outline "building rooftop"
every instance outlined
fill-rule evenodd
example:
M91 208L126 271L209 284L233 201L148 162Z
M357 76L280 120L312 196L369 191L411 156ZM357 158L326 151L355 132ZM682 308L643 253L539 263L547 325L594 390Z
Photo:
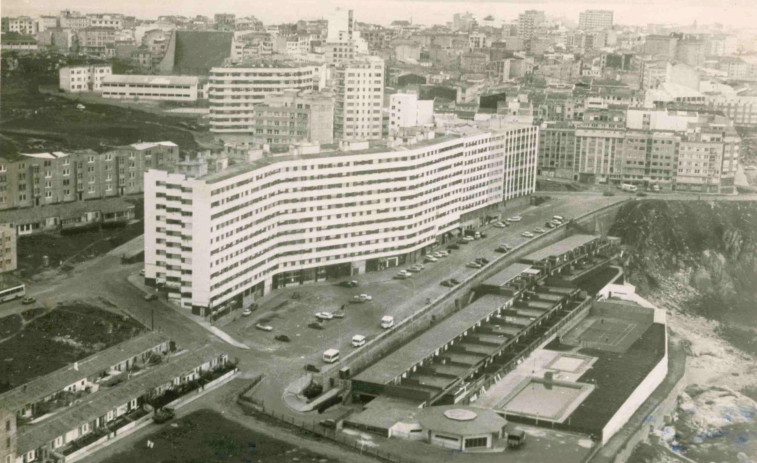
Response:
M174 76L162 75L158 76L146 75L117 75L113 74L108 76L103 79L103 83L122 83L142 85L197 85L199 81L199 78L195 76Z
M531 269L531 265L523 263L516 263L507 267L482 283L484 285L501 287L505 285L525 272L529 269Z
M471 406L455 405L433 406L421 409L418 414L419 421L422 427L436 432L460 436L468 436L498 433L507 424L506 420L491 409L484 409Z
M73 364L36 379L0 395L0 409L11 410L43 399L85 378L98 374L119 363L169 340L167 336L158 332L151 332L138 336L76 362L76 369Z
M221 354L210 346L206 346L196 351L182 353L174 357L169 357L161 364L133 376L124 382L89 395L81 402L35 425L24 426L18 432L18 453L22 454L46 444L58 437L85 423L88 423L104 415L110 410L142 395L146 392L164 384Z
M119 197L111 198L79 201L49 205L38 207L9 210L3 211L3 221L17 225L33 223L52 217L65 218L76 217L89 212L98 211L104 213L118 212L135 208L133 204Z
M560 256L576 248L584 245L600 238L599 236L595 235L576 234L562 240L532 253L522 258L522 260L527 262L536 263L553 256Z
M129 145L129 146L138 150L143 150L152 148L157 146L178 147L178 145L172 142L168 141L164 141L160 142L142 142Z
M421 360L432 356L438 348L453 340L479 321L484 319L504 306L512 298L496 295L485 295L461 310L453 314L390 354L384 357L367 369L354 377L356 381L385 384L399 376Z

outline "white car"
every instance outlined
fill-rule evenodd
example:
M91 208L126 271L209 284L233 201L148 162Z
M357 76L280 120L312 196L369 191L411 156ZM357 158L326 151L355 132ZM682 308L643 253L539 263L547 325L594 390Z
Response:
M507 226L500 222L498 222L494 224L495 229L496 228L501 228L499 229L507 228L505 227Z
M319 312L315 314L316 318L323 320L329 320L333 319L333 314L329 312Z
M360 294L359 297L364 301L371 301L373 297L367 294Z
M273 330L273 327L269 326L271 325L266 325L259 323L255 325L256 328L260 330L269 332Z
M358 334L359 335L354 335L352 338L352 343L353 347L359 347L363 346L366 342L366 337Z
M521 236L529 238L533 238L534 236L534 234L530 232L526 231L521 234Z
M475 240L476 239L472 236L466 236L462 239L467 242L471 242Z
M545 233L546 231L542 228L537 228L533 230L535 231L534 232L541 234Z
M471 268L478 269L482 268L482 265L476 262L470 262L466 264L466 267Z
M518 222L522 220L522 217L520 216L511 216L513 217L509 217L507 220L511 222Z
M425 261L428 262L437 262L438 259L435 257L431 255L427 255L425 258Z
M242 315L246 317L251 315L252 313L252 311L248 308L247 308L243 310Z

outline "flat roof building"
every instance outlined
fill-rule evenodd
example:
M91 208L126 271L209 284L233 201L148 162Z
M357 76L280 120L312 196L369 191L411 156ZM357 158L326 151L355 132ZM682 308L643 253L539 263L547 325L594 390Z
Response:
M163 75L159 76L143 75L109 75L102 80L101 86L102 96L106 98L155 101L166 101L193 102L198 100L199 78L195 76L169 76Z

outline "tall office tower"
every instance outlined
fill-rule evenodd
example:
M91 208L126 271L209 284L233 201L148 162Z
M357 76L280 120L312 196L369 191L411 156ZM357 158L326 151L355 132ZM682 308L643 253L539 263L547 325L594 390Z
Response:
M373 56L368 56L361 58L336 64L335 72L335 92L336 100L334 126L336 138L347 140L362 140L379 139L382 135L382 110L384 91L384 62L381 58Z
M518 16L518 35L525 40L531 40L536 34L540 27L544 24L546 20L544 12L539 10L528 10Z
M612 27L613 23L613 11L603 10L587 10L579 13L579 29L586 31L599 30Z

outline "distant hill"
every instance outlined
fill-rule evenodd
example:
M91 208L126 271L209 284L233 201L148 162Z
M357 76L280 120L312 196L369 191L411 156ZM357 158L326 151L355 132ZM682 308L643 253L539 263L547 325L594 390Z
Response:
M175 45L172 74L181 75L208 75L211 67L222 65L225 58L230 57L231 45L233 37L233 32L209 31L177 31L175 35Z

